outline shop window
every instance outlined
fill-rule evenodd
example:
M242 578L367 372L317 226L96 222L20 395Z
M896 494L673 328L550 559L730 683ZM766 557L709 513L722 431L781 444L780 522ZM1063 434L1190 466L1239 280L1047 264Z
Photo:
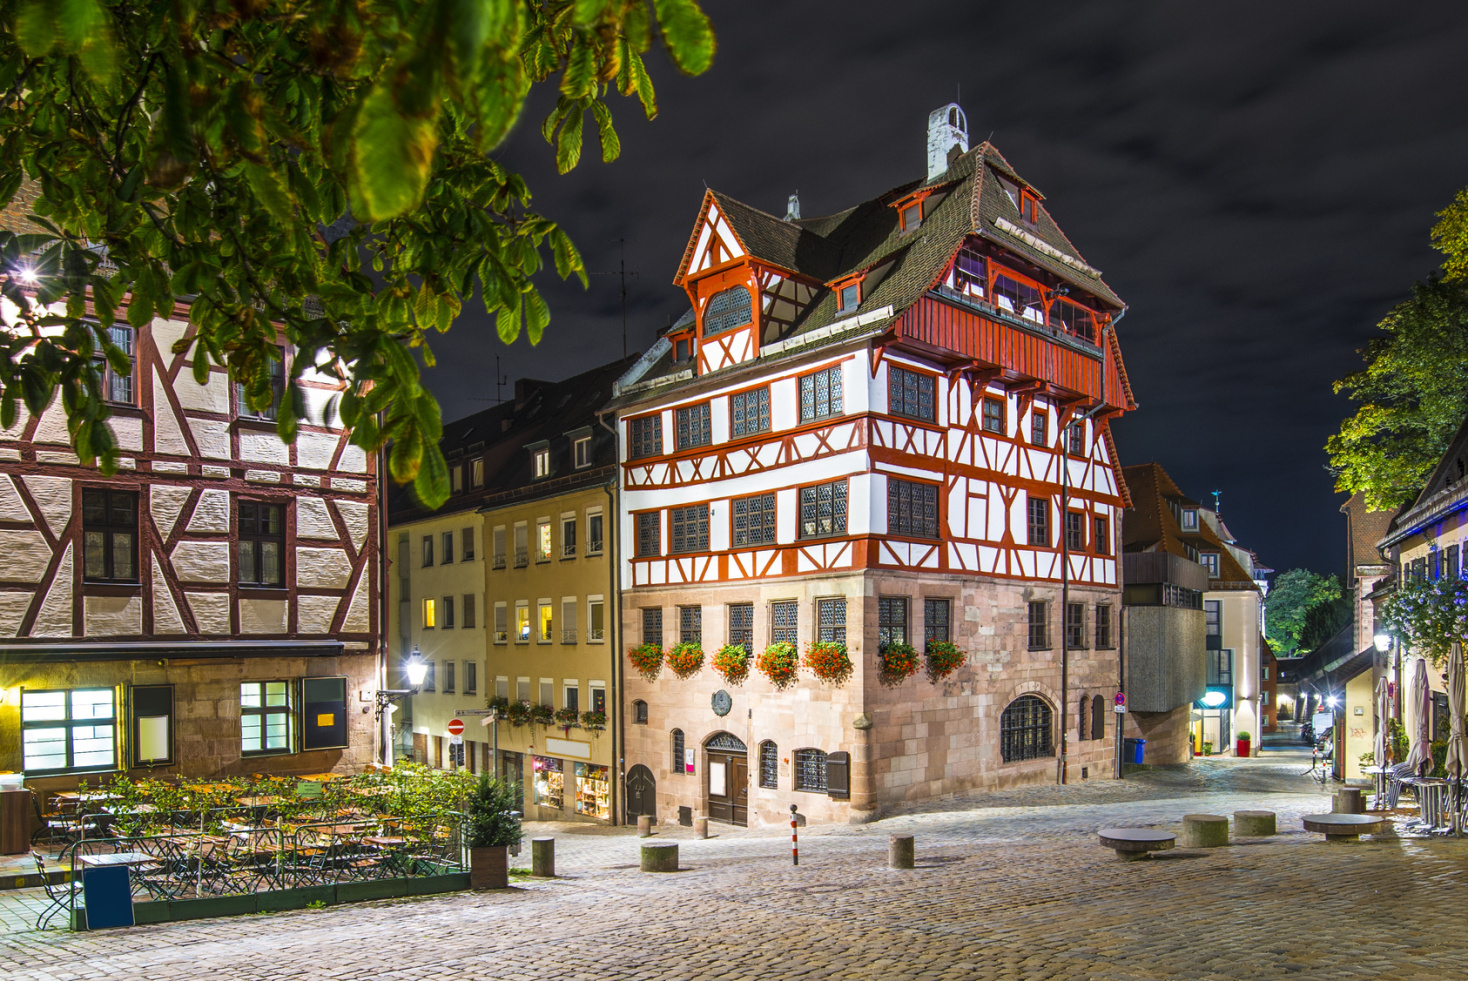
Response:
M1052 709L1040 698L1033 695L1025 695L1011 702L1004 710L1001 716L1001 757L1003 762L1008 763L1053 756Z
M688 643L701 644L701 606L681 606L679 610L679 637L680 643Z
M632 704L632 721L636 724L646 725L648 722L648 703L642 700L634 700Z
M797 626L798 622L798 603L794 601L778 601L771 604L771 643L785 643L796 644L798 640Z
M631 449L630 459L636 459L659 455L663 452L662 445L662 429L661 416L657 414L631 420L629 424Z
M129 726L132 766L167 766L174 764L174 688L171 684L150 686L132 686L128 693Z
M802 422L830 417L843 413L842 368L838 365L800 378L799 382L800 402L800 416Z
M1105 737L1106 715L1106 701L1101 695L1097 695L1092 698L1090 736L1091 740L1101 740Z
M769 431L771 426L769 388L764 387L752 391L735 394L731 399L731 433L735 438Z
M982 401L982 426L984 430L989 432L1003 434L1005 429L1004 420L1004 404L1000 399L985 397Z
M137 582L138 493L88 488L82 491L83 513L84 579L90 582Z
M114 324L107 328L107 334L111 343L122 352L126 360L126 369L121 372L114 371L111 363L101 356L97 360L103 383L103 397L106 401L118 404L135 405L134 384L135 342L133 329L128 325Z
M950 628L951 602L947 599L925 599L924 604L924 643L935 641L951 641Z
M903 644L908 643L908 599L898 597L879 597L878 602L878 621L877 636L879 650L892 643Z
M287 681L266 681L262 682L246 682L241 685L241 755L258 755L290 752L292 711L291 698L291 683Z
M532 768L535 803L543 807L555 809L562 809L564 805L564 780L563 765L560 759L536 756L532 756Z
M1027 499L1028 539L1028 545L1046 547L1050 546L1049 521L1049 498L1030 496Z
M676 553L708 551L709 545L709 508L707 504L670 509L670 524L671 552Z
M636 553L638 557L658 556L661 550L660 529L661 512L654 511L641 513L636 516Z
M704 316L703 336L707 337L752 323L752 299L749 290L743 286L736 286L717 293L709 300Z
M890 414L928 421L935 421L935 379L929 375L892 365L888 370L888 397Z
M663 624L661 608L642 609L642 640L644 644L651 644L663 648Z
M692 766L688 761L683 730L676 728L671 731L671 771L676 774L692 772Z
M711 443L711 412L709 402L697 405L679 408L675 410L677 446L680 450L706 446Z
M1047 603L1043 601L1033 601L1028 603L1028 645L1031 650L1047 649L1049 645L1048 640L1048 626Z
M610 814L610 785L608 775L608 767L586 763L575 763L576 789L576 813L598 819L607 819Z
M1033 410L1031 414L1031 434L1030 441L1034 446L1048 446L1048 417L1045 412L1038 410Z
M887 490L888 534L934 539L939 538L939 518L938 489L937 485L887 477Z
M777 744L768 740L761 743L759 747L759 786L763 789L778 789L779 754Z
M1095 606L1095 645L1097 649L1108 649L1112 647L1111 638L1111 606L1103 604Z
M752 603L743 603L729 605L729 643L742 646L746 652L752 654L753 648L753 630L754 608Z
M736 499L733 503L733 543L736 547L774 543L776 539L775 512L775 494L769 493L752 497Z
M22 689L20 695L22 762L24 772L28 775L117 769L116 694L113 688L39 691Z
M800 538L814 538L845 534L847 530L847 481L843 480L801 488L799 494L800 516Z
M825 642L846 644L846 601L843 597L834 599L822 599L817 601L818 625L818 641Z
M302 731L301 745L303 750L347 748L348 744L347 713L347 679L343 677L303 678L302 685Z
M794 781L794 790L801 791L827 793L827 753L818 749L806 748L796 750L793 755Z

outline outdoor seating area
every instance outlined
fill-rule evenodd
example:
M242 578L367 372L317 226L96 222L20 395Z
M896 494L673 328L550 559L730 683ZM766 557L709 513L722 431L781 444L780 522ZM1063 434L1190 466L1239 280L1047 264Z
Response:
M37 921L41 929L59 915L70 924L78 920L73 911L85 908L82 885L86 869L126 866L134 904L163 904L467 873L462 815L464 800L474 784L472 775L405 765L351 776L324 774L293 778L257 776L204 783L117 779L107 784L59 793L37 806L40 823L31 845L37 872L69 871L70 881L46 885L50 904Z

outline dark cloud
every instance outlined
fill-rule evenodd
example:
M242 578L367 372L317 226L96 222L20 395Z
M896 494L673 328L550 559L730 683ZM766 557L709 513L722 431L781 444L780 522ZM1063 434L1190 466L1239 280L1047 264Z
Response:
M608 167L589 157L574 174L558 178L536 125L550 103L538 100L499 157L528 178L539 208L570 231L594 271L616 271L622 248L638 277L628 285L630 347L640 349L687 304L671 285L705 184L778 214L797 188L807 216L843 209L922 173L926 114L960 90L975 141L990 135L1015 166L1044 192L1056 220L1131 307L1118 331L1141 409L1116 426L1123 462L1160 461L1184 489L1200 499L1219 488L1231 530L1275 567L1340 568L1343 528L1321 444L1351 407L1331 394L1330 382L1354 368L1377 320L1437 263L1426 237L1434 216L1468 180L1468 89L1460 78L1468 40L1468 9L1457 3L936 3L709 3L721 44L714 69L699 79L682 78L654 53L661 115L647 124L629 101L615 103L624 156ZM494 397L494 354L509 374L560 378L621 354L621 313L616 276L598 276L586 292L545 279L555 319L541 347L500 347L482 310L470 310L435 347L441 365L428 376L449 418L475 411Z

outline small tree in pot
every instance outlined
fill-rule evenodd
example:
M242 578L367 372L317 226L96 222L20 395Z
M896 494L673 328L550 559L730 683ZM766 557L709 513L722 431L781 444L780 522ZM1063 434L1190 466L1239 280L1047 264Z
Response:
M508 848L521 839L521 819L516 809L518 799L513 787L486 774L482 775L467 798L465 809L465 831L470 854L471 888L478 890L508 887Z

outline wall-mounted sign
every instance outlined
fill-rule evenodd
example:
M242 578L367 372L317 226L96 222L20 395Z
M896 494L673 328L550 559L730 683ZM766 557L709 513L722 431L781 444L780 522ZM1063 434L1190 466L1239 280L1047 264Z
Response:
M711 707L715 714L721 717L725 716L730 712L732 705L732 699L728 692L720 689L713 694L711 702Z

